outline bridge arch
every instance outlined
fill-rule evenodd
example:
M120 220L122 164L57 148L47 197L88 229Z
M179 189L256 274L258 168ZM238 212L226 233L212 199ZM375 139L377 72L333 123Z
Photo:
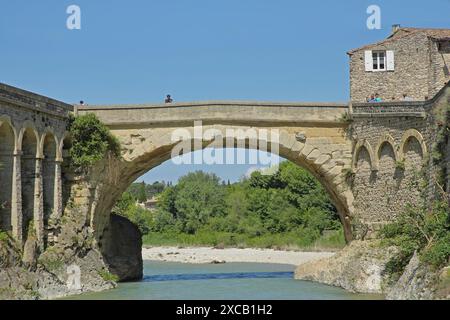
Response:
M253 149L270 152L275 151L266 145L273 141L272 137L261 138L256 145L248 138L241 139L228 135L196 139L193 134L190 138L182 140L176 142L172 141L172 130L160 128L155 128L146 132L111 130L119 139L123 148L122 152L123 160L118 165L120 169L114 169L115 174L108 174L110 181L105 186L108 190L97 194L98 201L95 207L98 210L110 211L115 202L131 183L148 171L155 167L172 158L172 150L181 144L192 147L188 150L182 149L177 155L204 149L208 147L225 148L238 148ZM338 212L344 228L346 240L350 241L352 237L350 225L350 214L353 198L350 190L342 174L343 169L350 167L351 159L342 158L343 153L335 151L328 145L321 145L307 140L303 142L296 139L297 132L282 129L279 134L278 147L278 155L304 168L317 178L329 195ZM94 213L93 223L95 229L100 230L107 225L104 214ZM235 125L231 129L242 130L255 129L259 137L261 137L261 128ZM204 129L212 129L224 132L229 126L210 124ZM193 133L193 127L184 127L188 131ZM112 191L108 186L120 186ZM346 149L347 145L342 145L342 149ZM152 135L147 137L147 133Z

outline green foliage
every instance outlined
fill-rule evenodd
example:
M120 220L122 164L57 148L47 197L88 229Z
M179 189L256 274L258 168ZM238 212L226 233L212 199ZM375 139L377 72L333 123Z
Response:
M450 104L446 104L437 110L435 115L437 124L437 131L435 140L432 146L432 160L434 165L438 168L437 183L441 185L445 190L447 181L446 178L448 174L447 170L447 166L446 159L445 155L447 151L447 142L450 137L450 129L449 125L450 121Z
M396 161L395 165L396 169L401 170L405 170L405 162L404 160L400 161L401 160L397 161Z
M72 145L69 151L72 163L76 167L85 169L102 159L109 152L115 156L120 156L120 145L117 139L112 135L107 127L93 114L90 113L85 115L79 116L74 119L70 126L70 132L72 141Z
M55 272L59 270L64 266L64 262L63 262L61 257L49 256L40 256L38 260L39 264L43 265L47 271L51 272Z
M119 277L118 276L113 274L106 270L99 270L98 273L102 278L104 281L108 281L117 282L119 281Z
M426 207L415 207L409 206L405 212L401 215L397 221L387 225L381 230L381 234L384 244L397 246L400 251L399 255L388 263L387 270L390 274L400 274L413 255L415 251L419 252L422 261L437 268L441 267L447 263L450 257L450 235L449 208L446 201L440 201L435 203L431 210Z
M0 242L5 242L9 240L9 236L7 232L3 231L0 230Z
M148 212L149 216L145 222L148 227L144 240L147 244L168 243L174 244L209 245L223 244L233 246L279 246L288 245L305 247L314 246L321 238L324 244L328 243L332 246L340 246L344 241L342 229L336 210L319 182L305 170L289 162L282 162L274 175L264 175L256 171L249 178L234 184L221 183L217 176L200 172L191 173L180 179L178 185L166 187L158 197L158 206L156 212ZM324 233L334 233L334 237L323 239Z
M137 201L139 201L141 203L145 203L147 199L147 196L145 188L145 184L144 182L139 184L139 187L137 191Z
M128 192L132 194L136 199L144 201L160 194L167 186L165 182L158 182L158 181L151 184L146 184L145 182L135 183L131 184L127 191ZM145 200L144 197L144 193L145 195Z
M442 266L449 262L448 261L450 256L450 231L449 233L436 241L431 247L425 249L422 256L423 260L434 266Z
M125 217L138 226L139 229L142 234L147 234L154 223L152 213L148 210L137 205L136 200L130 192L125 192L122 196L116 203L115 207L113 208L112 212L118 215Z

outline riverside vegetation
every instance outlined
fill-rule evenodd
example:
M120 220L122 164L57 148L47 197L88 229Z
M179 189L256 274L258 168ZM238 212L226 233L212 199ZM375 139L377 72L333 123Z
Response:
M305 170L288 161L283 161L274 175L265 175L258 171L236 183L223 182L215 175L199 171L187 174L175 185L134 183L117 203L113 211L117 214L125 216L138 225L143 235L144 245L207 245L219 247L228 246L239 247L333 249L342 248L345 244L342 227L335 208L330 201L325 191L317 180ZM137 204L158 193L158 204L156 210L148 210Z

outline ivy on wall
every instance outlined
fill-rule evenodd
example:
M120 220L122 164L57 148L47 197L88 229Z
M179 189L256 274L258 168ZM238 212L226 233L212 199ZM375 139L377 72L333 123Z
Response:
M107 127L97 118L95 114L89 113L84 115L78 116L71 119L69 127L69 131L71 136L71 146L70 151L71 163L75 168L86 169L105 157L108 152L115 156L120 156L120 144L117 138L113 136Z

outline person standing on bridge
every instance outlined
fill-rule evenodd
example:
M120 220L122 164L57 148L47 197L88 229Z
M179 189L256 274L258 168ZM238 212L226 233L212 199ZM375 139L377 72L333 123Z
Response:
M166 97L165 102L167 104L169 104L173 102L173 99L172 99L170 94L169 93Z

